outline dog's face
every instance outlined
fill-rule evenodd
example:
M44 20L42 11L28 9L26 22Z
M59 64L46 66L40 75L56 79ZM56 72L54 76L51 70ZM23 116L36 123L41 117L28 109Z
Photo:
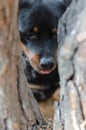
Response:
M58 21L61 16L66 8L64 3L59 0L36 0L38 1L32 0L20 0L19 17L19 27L21 43L23 51L25 54L27 58L26 59L37 72L41 74L48 74L52 72L56 67L57 63L57 29Z

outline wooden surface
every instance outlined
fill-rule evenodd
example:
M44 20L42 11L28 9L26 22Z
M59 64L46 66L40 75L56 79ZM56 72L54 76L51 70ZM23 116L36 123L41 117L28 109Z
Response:
M1 0L0 3L0 130L37 130L39 129L44 121L43 119L37 103L33 96L33 95L29 87L24 75L23 68L23 62L21 58L20 59L20 54L18 36L17 24L18 6L18 1L16 0L15 1L11 0ZM39 124L39 128L38 127Z
M70 6L67 10L64 15L60 21L58 32L59 49L58 58L58 62L60 78L60 87L61 85L60 93L60 105L56 105L57 107L57 112L59 117L56 122L59 128L55 127L54 126L54 130L59 130L59 129L64 130L86 130L86 16L86 0L75 0L74 2L73 0Z

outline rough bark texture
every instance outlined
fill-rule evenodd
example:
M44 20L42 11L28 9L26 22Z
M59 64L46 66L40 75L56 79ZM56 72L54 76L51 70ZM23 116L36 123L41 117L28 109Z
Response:
M60 103L59 107L57 104L57 111L56 109L57 114L59 117L59 119L57 119L57 124L54 124L54 130L86 130L86 0L73 0L70 6L66 11L64 15L60 21L59 28L58 40L59 42L59 50L58 59L59 65L60 83L61 87L60 96Z
M28 84L24 76L22 61L19 56L20 56L18 42L17 20L17 16L18 12L17 13L18 2L17 0L13 1L14 0L0 0L0 130L32 130L32 128L36 130L38 130L38 128L36 128L36 123L40 124L40 126L43 122L43 119L41 114L37 105L37 103L33 97L33 95L28 87Z

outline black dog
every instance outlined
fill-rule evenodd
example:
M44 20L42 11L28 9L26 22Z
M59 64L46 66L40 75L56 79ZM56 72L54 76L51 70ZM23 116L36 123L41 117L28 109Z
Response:
M20 0L19 7L19 25L20 39L22 43L24 61L25 65L25 74L27 79L30 84L40 85L40 88L32 89L34 94L38 101L45 100L51 96L57 88L59 85L59 79L57 61L57 45L58 47L57 39L57 35L58 21L64 12L66 8L69 3L66 2L66 0Z

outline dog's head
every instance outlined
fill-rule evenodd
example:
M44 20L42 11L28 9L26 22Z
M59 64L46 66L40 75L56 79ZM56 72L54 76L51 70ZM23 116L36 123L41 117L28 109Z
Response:
M66 8L66 5L64 1L62 0L24 0L20 0L19 7L19 26L20 38L23 51L25 54L27 58L26 59L36 71L42 74L48 74L52 72L55 68L57 64L57 27L59 18L61 17Z

